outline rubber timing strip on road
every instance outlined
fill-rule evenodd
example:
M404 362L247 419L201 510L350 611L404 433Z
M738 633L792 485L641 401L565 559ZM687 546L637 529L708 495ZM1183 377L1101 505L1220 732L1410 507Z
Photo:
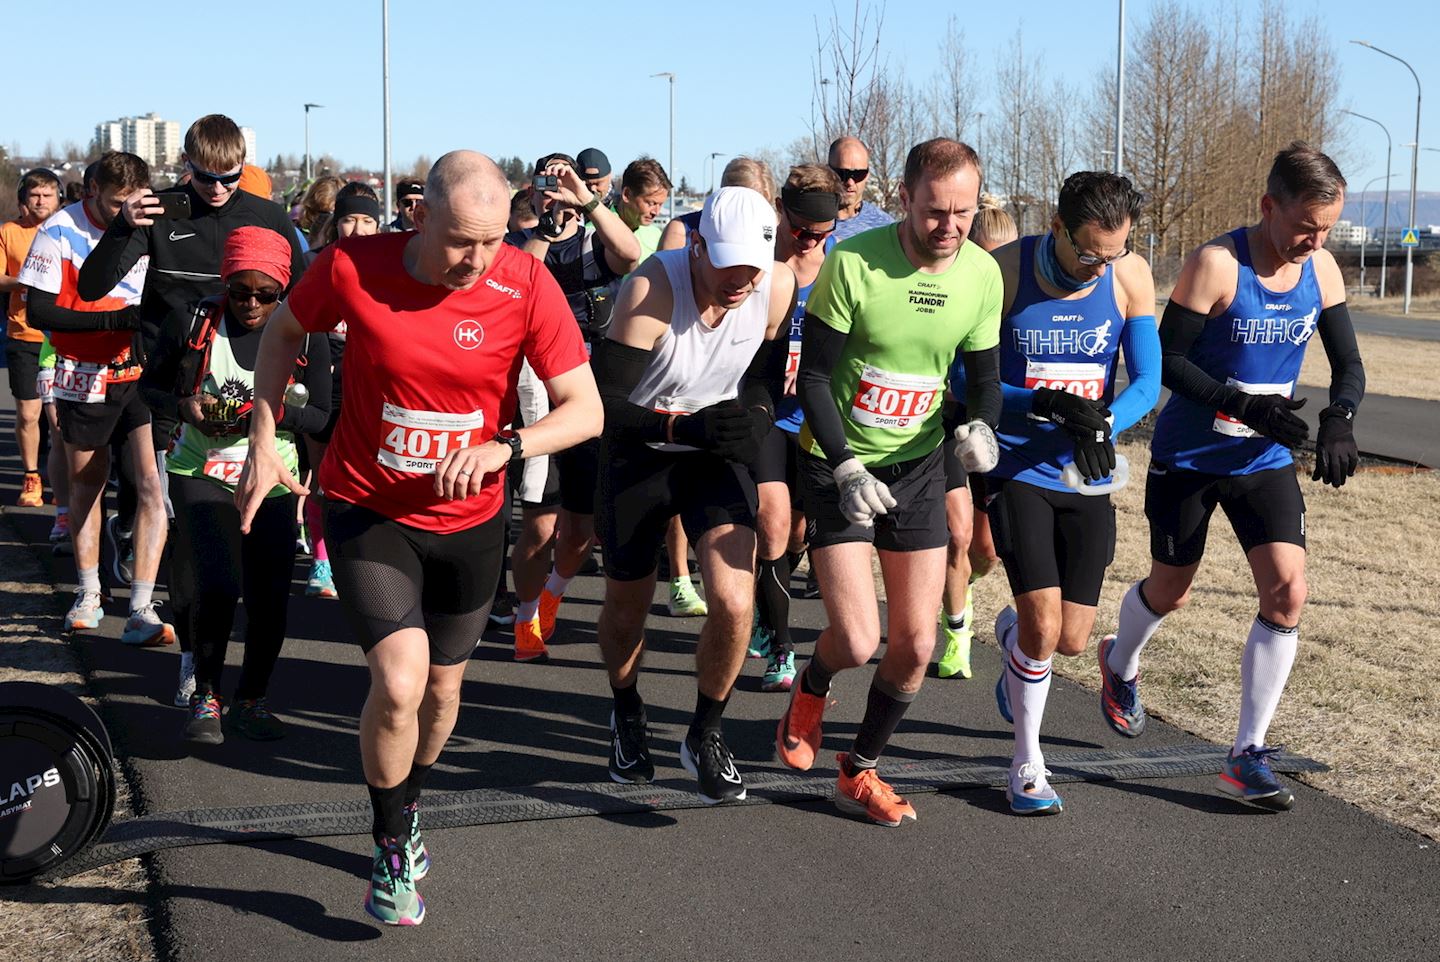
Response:
M113 824L100 842L64 865L59 873L62 878L108 863L163 850L194 845L369 834L372 816L368 799L343 802L291 804L210 809L146 816ZM427 794L423 805L426 830L587 816L647 813L705 807L689 780L635 785L606 782ZM1187 744L1130 752L1069 751L1046 754L1051 783L1063 783L1201 776L1218 772L1226 761L1226 748L1205 744ZM886 764L885 777L901 795L1005 786L1010 759L998 757L980 761L932 760ZM834 784L833 772L805 774L768 770L746 772L747 799L738 805L789 803L831 798ZM1306 757L1283 753L1271 757L1271 769L1283 773L1324 772L1328 766Z

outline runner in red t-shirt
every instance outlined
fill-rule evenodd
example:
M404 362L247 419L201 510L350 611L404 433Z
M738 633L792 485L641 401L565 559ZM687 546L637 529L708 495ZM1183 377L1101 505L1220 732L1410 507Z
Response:
M498 167L482 154L457 150L437 160L427 179L424 202L414 214L418 232L344 239L321 254L270 321L257 364L249 455L237 494L246 530L263 495L277 483L308 494L274 455L274 415L303 336L347 322L346 401L319 475L327 497L326 534L341 604L365 651L372 682L360 725L361 756L374 812L375 853L367 911L387 924L420 924L425 908L413 885L430 867L418 830L418 799L422 782L455 725L463 670L485 625L505 547L501 511L505 467L519 458L555 453L597 435L604 415L579 331L556 281L538 260L502 245L509 208L509 188ZM550 414L519 432L501 431L514 414L522 356L543 380L553 403Z

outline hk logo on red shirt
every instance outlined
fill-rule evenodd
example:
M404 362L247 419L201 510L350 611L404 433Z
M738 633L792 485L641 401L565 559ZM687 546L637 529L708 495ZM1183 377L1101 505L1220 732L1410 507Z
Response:
M482 345L484 338L484 330L480 323L472 319L466 319L459 322L454 329L453 336L456 345L465 351L474 350Z

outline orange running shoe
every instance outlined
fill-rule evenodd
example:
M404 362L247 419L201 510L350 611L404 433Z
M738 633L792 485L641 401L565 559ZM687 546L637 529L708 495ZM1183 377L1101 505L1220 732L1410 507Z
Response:
M837 754L839 772L834 797L837 808L847 814L862 817L882 826L897 827L906 819L916 820L916 813L912 805L879 777L876 769L859 769L853 777L846 773L848 753Z
M540 628L540 636L543 641L549 641L556 629L556 619L559 607L563 599L563 595L556 595L542 588L538 603L538 616Z
M815 696L804 690L803 671L792 685L787 709L778 722L776 737L776 748L779 759L790 768L803 771L809 770L813 765L822 742L822 719L829 702L828 697Z
M22 489L16 503L20 507L42 507L44 502L43 495L43 483L40 475L35 472L26 472L23 478Z
M514 626L515 641L514 656L515 661L525 662L548 658L548 652L541 633L540 622L537 618L529 621L517 620Z

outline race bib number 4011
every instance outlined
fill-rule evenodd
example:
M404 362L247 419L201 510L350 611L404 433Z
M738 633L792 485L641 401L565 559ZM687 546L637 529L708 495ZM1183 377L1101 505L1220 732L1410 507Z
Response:
M850 412L850 418L856 425L893 430L905 430L918 425L932 409L943 381L941 377L902 374L885 371L868 365L862 370Z
M382 411L381 445L377 453L378 462L397 471L414 474L433 474L445 457L453 451L482 443L480 433L485 424L484 412L480 410L465 414L410 410L385 402Z

